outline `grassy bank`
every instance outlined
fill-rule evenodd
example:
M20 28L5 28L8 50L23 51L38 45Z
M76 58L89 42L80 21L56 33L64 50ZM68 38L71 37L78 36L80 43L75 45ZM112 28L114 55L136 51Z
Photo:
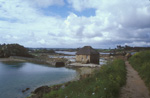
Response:
M126 73L125 64L123 60L114 60L114 61L109 63L106 65L102 66L100 70L96 72L95 73L94 75L88 78L78 81L73 82L68 85L68 86L64 88L62 86L62 88L58 90L54 90L46 94L44 94L43 98L117 98L119 95L120 87L124 85L126 80Z
M135 68L133 69L136 69L141 77L145 82L145 83L149 89L150 91L150 51L141 51L143 52L139 52L135 54L131 57L129 61L130 61L131 65Z

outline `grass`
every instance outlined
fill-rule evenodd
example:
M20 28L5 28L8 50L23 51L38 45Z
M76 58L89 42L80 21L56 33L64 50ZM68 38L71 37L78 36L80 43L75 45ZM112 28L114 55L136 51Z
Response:
M114 60L113 62L109 62L108 64L102 66L100 70L96 72L95 73L94 75L88 78L70 83L67 87L52 91L46 94L44 94L43 98L118 98L120 89L125 83L126 81L126 72L125 65L124 61L119 59L120 60Z
M143 52L139 52L133 55L129 60L134 69L138 71L139 74L144 81L145 83L149 89L150 91L150 51L141 51Z

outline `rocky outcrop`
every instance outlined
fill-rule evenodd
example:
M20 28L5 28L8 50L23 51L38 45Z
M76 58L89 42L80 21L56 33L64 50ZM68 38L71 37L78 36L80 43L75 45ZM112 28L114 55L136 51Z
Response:
M22 89L22 93L23 93L29 90L31 88L27 88L23 90Z
M64 88L70 84L72 82L68 82L64 84L55 85L50 87L48 86L42 86L36 89L32 92L32 96L28 97L31 98L42 98L43 94L49 93L50 91L59 90L60 88Z
M42 86L38 88L33 91L31 96L27 98L42 98L43 95L47 93L51 93L50 92L55 90L59 90L60 88L63 89L70 85L73 81L76 81L85 80L83 79L91 77L94 71L95 70L99 70L96 68L92 69L91 68L87 68L85 70L85 67L81 68L77 70L79 72L80 76L79 74L79 77L72 81L67 82L67 83L55 85L50 87L48 86ZM83 72L81 74L79 71ZM89 69L88 71L87 69L88 69ZM90 72L90 70L91 69L91 70Z

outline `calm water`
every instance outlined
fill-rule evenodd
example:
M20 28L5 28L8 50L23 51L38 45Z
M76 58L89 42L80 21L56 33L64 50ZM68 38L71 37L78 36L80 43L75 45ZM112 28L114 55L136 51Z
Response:
M65 58L69 60L70 61L75 62L75 56L61 56L53 55L49 55L50 58Z
M71 55L75 55L77 53L75 52L63 51L54 51L57 53L61 53Z
M38 64L29 63L23 62L0 62L0 98L23 98L27 97L30 93L32 91L36 88L43 85L52 85L60 83L63 83L71 80L75 78L76 76L76 71L71 69L63 68L58 68L50 67ZM22 93L22 90L27 88L30 88L30 90L24 93Z
M103 52L99 52L99 54L109 54L111 53Z

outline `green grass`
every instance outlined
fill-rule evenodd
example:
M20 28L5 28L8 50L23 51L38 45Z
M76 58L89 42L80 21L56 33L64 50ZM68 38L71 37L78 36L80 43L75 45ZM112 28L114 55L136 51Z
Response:
M139 52L133 55L129 60L134 69L137 70L142 79L146 82L145 83L149 89L150 91L150 51L141 51L143 52Z
M95 72L96 73L92 76L88 78L78 81L73 82L68 85L68 86L63 89L62 88L56 91L51 91L50 93L44 94L43 98L117 98L119 95L120 88L125 84L126 80L126 72L125 65L124 61L119 59L120 60L114 60L113 62L109 62L108 64L102 66L99 71Z

